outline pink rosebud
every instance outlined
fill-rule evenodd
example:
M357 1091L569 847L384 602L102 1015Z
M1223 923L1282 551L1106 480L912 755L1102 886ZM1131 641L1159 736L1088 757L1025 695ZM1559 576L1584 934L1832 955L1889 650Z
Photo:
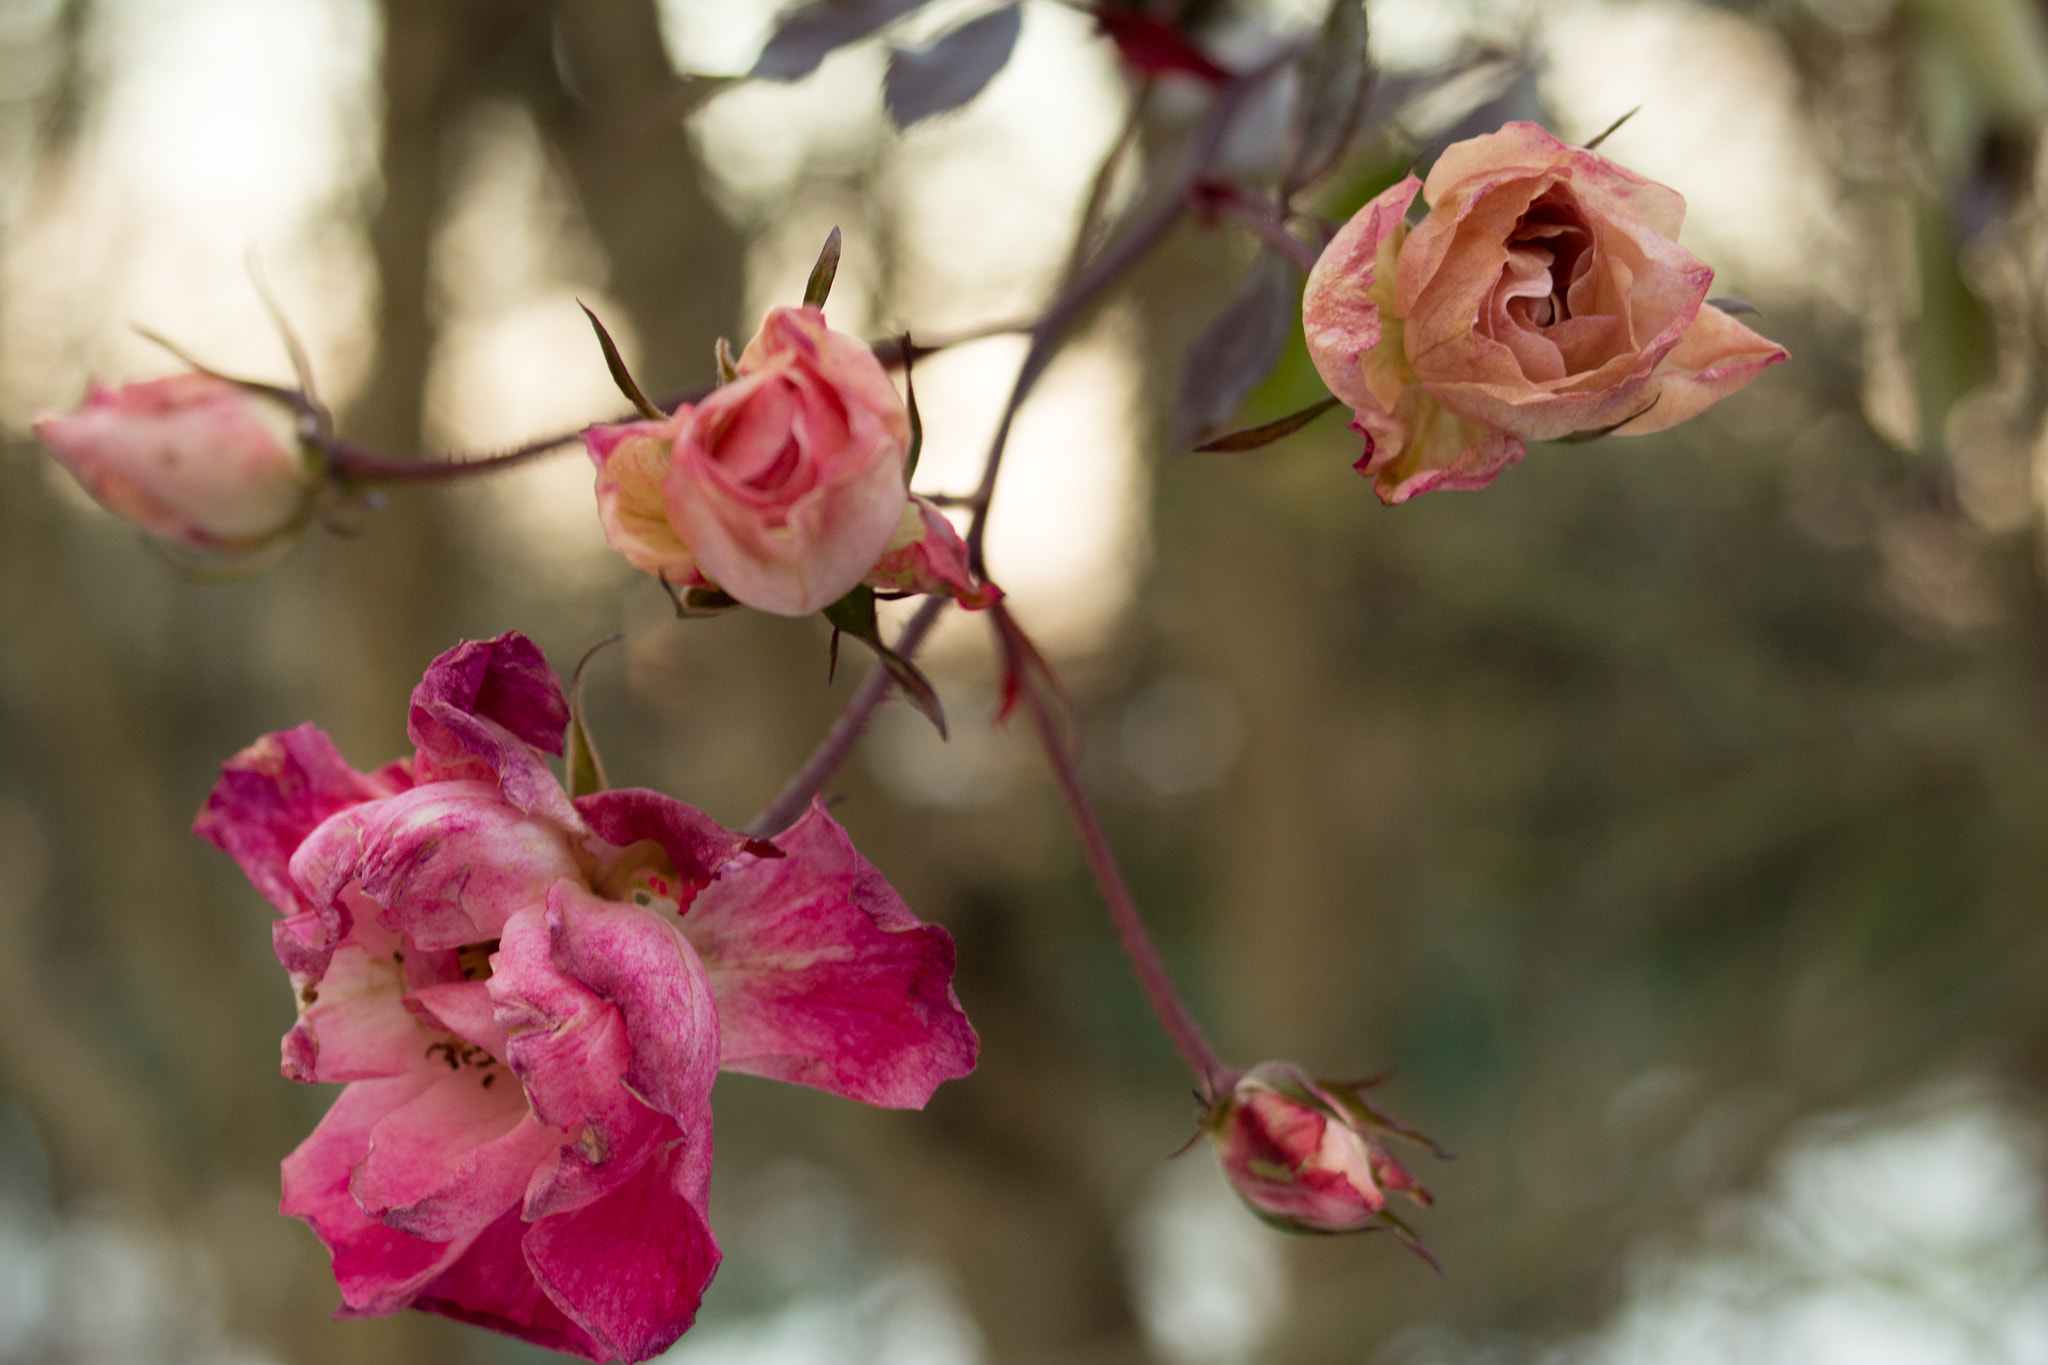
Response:
M1244 1074L1213 1111L1208 1126L1226 1176L1249 1207L1263 1220L1288 1231L1326 1233L1359 1231L1393 1222L1385 1210L1387 1188L1403 1190L1419 1203L1430 1203L1428 1192L1384 1149L1374 1130L1383 1126L1346 1088L1317 1082L1287 1063L1265 1063Z
M1423 183L1409 175L1361 209L1328 245L1308 279L1302 314L1310 355L1330 391L1354 409L1354 426L1367 440L1358 468L1390 505L1435 488L1480 488L1526 453L1525 441L1604 433L1644 435L1679 423L1747 384L1787 352L1706 301L1714 271L1676 243L1685 208L1680 195L1583 148L1566 145L1533 123L1518 122L1447 148ZM1419 189L1430 211L1411 231L1404 217Z
M941 594L951 596L969 610L981 610L996 603L1004 595L994 584L975 581L970 568L967 547L942 510L924 498L912 495L902 514L895 537L863 581L879 591L907 594Z
M599 505L609 541L636 566L674 582L714 585L744 604L779 614L801 615L822 609L859 584L890 545L904 513L909 424L907 409L867 344L828 328L819 308L774 308L738 361L737 377L666 421L593 427L585 439L598 472Z
M233 553L257 549L299 523L309 505L315 484L296 440L297 414L283 401L198 371L111 389L94 383L83 405L72 415L47 417L35 423L34 432L103 507L166 540L214 552Z
M609 790L570 800L543 759L562 752L568 709L557 680L531 642L511 634L444 653L415 690L408 720L415 756L368 776L354 772L312 725L265 737L229 761L194 828L233 857L281 914L272 936L298 999L299 1019L283 1040L283 1072L294 1080L348 1083L314 1133L283 1162L283 1211L307 1221L330 1250L346 1316L429 1310L596 1361L659 1355L688 1327L721 1255L705 1214L713 1144L709 1092L719 1069L746 1071L889 1107L921 1107L939 1083L972 1070L977 1041L952 992L953 947L944 930L919 922L819 805L771 845L725 829L696 809L649 790Z

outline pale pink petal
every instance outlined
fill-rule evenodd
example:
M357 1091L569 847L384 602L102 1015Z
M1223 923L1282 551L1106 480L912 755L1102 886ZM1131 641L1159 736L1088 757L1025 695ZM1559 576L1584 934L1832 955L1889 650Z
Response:
M600 1363L612 1359L614 1352L597 1344L583 1329L561 1312L538 1284L527 1264L523 1244L529 1227L514 1209L480 1233L461 1257L419 1291L411 1306L512 1336L545 1348Z
M951 988L954 948L944 929L919 922L819 804L775 842L787 856L772 860L744 854L699 896L682 921L716 995L725 1068L812 1086L865 1102L890 1107L921 1107L940 1082L967 1074L974 1066L978 1042Z
M296 916L310 908L289 875L291 855L311 831L333 814L355 804L394 794L408 784L401 773L388 770L369 777L354 771L320 730L310 723L265 736L229 759L194 824L193 831L230 855L282 916Z
M1786 350L1717 308L1708 305L1700 309L1696 321L1677 346L1667 354L1648 387L1655 403L1616 432L1620 435L1639 435L1662 430L1688 418L1746 385L1769 366L1789 358Z
M336 948L322 975L299 986L300 1018L283 1042L283 1075L301 1083L363 1080L404 1074L418 1068L434 1035L401 1003L405 990L399 965L387 954L376 953L353 936Z
M668 1148L645 1162L629 1182L583 1208L540 1219L531 1225L524 1242L528 1264L549 1297L605 1350L625 1361L642 1361L663 1352L689 1327L722 1255L705 1216L704 1190L681 1152Z
M1370 201L1334 236L1309 274L1303 300L1304 332L1310 356L1327 388L1354 409L1375 402L1362 373L1362 358L1380 342L1383 328L1382 310L1390 281L1383 280L1379 265L1383 244L1401 230L1403 216L1421 184L1411 174Z
M507 1036L497 1022L487 982L483 980L456 980L416 987L402 998L405 1008L426 1022L429 1028L457 1034L464 1040L484 1050L500 1062L508 1061Z
M293 865L308 896L334 895L351 883L381 908L377 919L424 949L443 949L490 940L516 910L543 903L549 886L562 877L581 879L583 872L559 824L530 817L502 801L497 785L473 781L431 782L389 799L354 807L334 817L307 839Z
M432 1068L435 1079L423 1091L378 1121L370 1135L369 1150L350 1179L350 1192L365 1213L392 1227L435 1242L476 1234L519 1203L536 1166L559 1146L563 1136L542 1126L528 1110L519 1086L490 1059L465 1060L451 1050L448 1069Z
M282 1213L307 1221L329 1250L346 1315L377 1316L405 1309L419 1288L436 1277L468 1248L467 1239L435 1244L388 1227L367 1216L349 1193L349 1179L368 1151L370 1130L389 1113L407 1103L433 1081L432 1073L423 1070L405 1077L357 1082L345 1088L312 1134L282 1164Z

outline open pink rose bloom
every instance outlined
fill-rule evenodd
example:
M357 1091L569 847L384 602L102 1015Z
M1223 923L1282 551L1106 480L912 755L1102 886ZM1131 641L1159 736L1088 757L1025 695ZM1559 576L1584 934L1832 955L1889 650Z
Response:
M568 710L559 684L532 642L510 634L459 646L435 660L413 695L408 726L417 754L369 774L355 772L313 725L268 735L229 760L194 829L230 854L279 911L273 943L297 994L299 1019L283 1040L283 1073L300 1082L347 1082L327 1116L283 1165L283 1211L307 1221L329 1249L347 1317L430 1310L593 1360L642 1360L663 1351L688 1327L721 1255L707 1220L712 1084L720 1068L790 1081L879 1106L920 1108L939 1083L971 1071L978 1044L950 986L954 948L943 929L920 923L820 806L769 845L724 828L697 809L648 790L613 790L569 799L542 756L561 753Z
M1310 275L1304 298L1304 328L1311 357L1330 391L1354 410L1354 426L1367 440L1358 467L1388 504L1437 488L1480 488L1526 453L1524 442L1591 433L1647 434L1686 420L1788 357L1783 348L1706 302L1714 271L1675 242L1685 214L1683 197L1588 150L1567 145L1533 123L1515 123L1446 148L1423 183L1410 175L1366 205L1332 240ZM1430 211L1411 231L1404 219L1419 189Z
M714 586L746 605L778 614L803 615L824 608L861 583L903 591L944 593L978 608L994 598L966 573L964 546L942 513L909 497L904 484L911 429L907 408L866 342L829 329L819 308L774 308L737 362L738 376L666 420L592 426L584 437L597 472L598 503L607 538L634 566L679 586Z

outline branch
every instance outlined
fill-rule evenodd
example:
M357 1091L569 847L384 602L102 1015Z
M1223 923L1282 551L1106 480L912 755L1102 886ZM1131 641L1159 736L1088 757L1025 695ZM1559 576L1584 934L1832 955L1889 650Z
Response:
M868 672L849 703L806 762L761 813L746 828L746 832L760 838L770 838L792 825L843 763L893 683L888 670L878 661ZM935 595L929 596L899 634L892 649L906 660L915 652L951 599Z
M1043 691L1023 657L1022 633L1003 603L990 609L1011 675L1015 678L1082 844L1090 868L1138 981L1169 1039L1198 1082L1206 1102L1235 1085L1236 1073L1221 1060L1180 998L1168 970L1149 935L1100 824L1082 786L1073 753Z

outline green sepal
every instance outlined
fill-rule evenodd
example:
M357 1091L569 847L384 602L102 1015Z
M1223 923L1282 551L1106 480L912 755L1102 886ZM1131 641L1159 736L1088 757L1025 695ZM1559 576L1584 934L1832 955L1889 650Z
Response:
M912 662L889 648L881 639L873 589L861 584L824 609L823 614L834 627L833 659L836 664L837 636L842 633L859 640L871 649L910 702L934 725L943 739L949 736L942 705L935 688Z
M585 671L598 652L622 639L622 635L615 633L593 645L584 655L573 672L568 693L570 718L566 759L567 790L571 799L609 789L601 760L589 736L584 716L581 690Z
M700 586L679 587L662 576L657 576L662 588L670 600L678 619L697 618L719 615L743 605L720 589Z
M1638 105L1622 115L1605 129L1583 145L1585 150L1591 151L1595 149L1627 123L1640 111L1642 106Z
M840 229L835 225L828 236L806 285L803 301L806 307L823 308L832 287L840 260L842 239Z
M729 384L739 378L739 371L728 339L722 336L717 341L715 348L715 356L719 385Z
M909 334L903 334L902 353L910 436L904 476L906 487L914 475L920 458L924 435L924 430L915 394L912 372L914 349Z
M669 415L648 400L630 373L615 343L595 313L579 300L579 304L596 332L610 375L621 391L641 414L648 419L658 421L666 420Z
M1330 397L1264 425L1225 434L1193 447L1198 452L1233 452L1254 449L1277 441L1302 429L1324 413L1339 405L1340 399Z
M1560 443L1574 444L1587 442L1603 438L1645 415L1654 408L1663 396L1659 394L1640 410L1619 421L1599 429L1574 433L1555 439Z

